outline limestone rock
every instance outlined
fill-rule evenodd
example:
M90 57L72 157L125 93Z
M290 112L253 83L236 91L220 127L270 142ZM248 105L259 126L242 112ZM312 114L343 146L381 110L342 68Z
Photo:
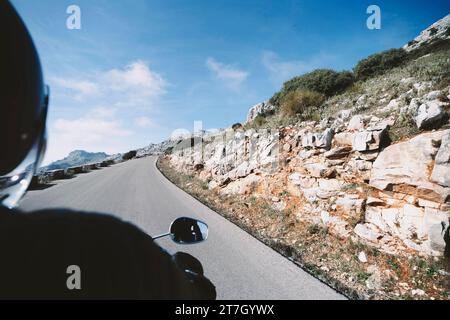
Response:
M372 141L372 132L364 131L358 133L354 135L352 143L353 147L353 150L358 151L364 151L368 150L368 143Z
M310 164L306 164L305 167L308 171L312 177L320 178L327 177L331 177L334 175L335 171L333 168L329 168L329 167L321 163L314 163Z
M433 90L435 91L432 91L426 94L424 98L429 101L436 100L438 99L441 94L441 91L437 90Z
M358 255L358 260L363 263L366 263L368 261L365 252L361 251Z
M306 159L310 158L315 155L317 155L320 151L313 149L309 150L303 150L299 152L298 157L301 159Z
M312 204L316 202L318 197L317 195L318 191L318 189L316 188L303 188L301 189L304 197L308 202Z
M343 146L345 147L336 147L324 153L324 156L328 159L339 159L347 156L352 150L352 148L348 146Z
M377 226L380 229L393 235L397 236L401 239L417 240L426 240L428 234L425 228L424 219L424 213L423 209L410 204L406 204L401 208L368 207L365 214L365 221Z
M363 212L364 208L365 200L357 197L354 197L354 195L346 195L342 198L338 198L336 201L336 206L342 211L349 216L355 213L359 214Z
M293 184L300 187L301 188L310 188L314 187L315 183L316 183L316 179L312 178L308 176L303 175L299 173L293 173L288 177L288 181Z
M331 148L331 145L334 134L334 130L330 128L327 128L319 138L316 143L316 145L318 148L322 148L327 150Z
M302 138L302 142L301 143L303 147L308 148L315 148L330 149L332 141L334 134L334 130L330 128L327 128L322 134L309 132L305 134Z
M375 265L371 270L368 267L368 272L371 274L367 280L366 281L366 287L371 290L380 290L382 286L381 272L380 271Z
M360 130L364 129L364 122L362 116L358 115L356 115L352 117L347 128L347 130L351 131L354 130Z
M252 174L242 179L236 180L231 182L224 188L220 191L223 194L247 194L260 182L261 178L261 177L254 174Z
M357 224L354 229L355 233L362 238L370 241L375 242L382 237L382 234L376 230L368 224Z
M272 111L276 108L267 101L265 102L264 102L257 104L250 108L248 113L246 123L247 121L247 123L252 121L259 115L267 113Z
M339 132L341 133L337 133L334 137L334 140L337 146L352 146L354 135L355 137L355 133L351 132Z
M443 203L450 199L450 188L446 188L429 181L430 172L433 166L435 156L438 151L439 142L450 133L450 129L422 134L408 141L395 144L384 149L377 158L373 165L369 185L380 190L388 190L414 195L427 200Z
M442 137L441 144L436 156L435 160L435 164L432 173L431 180L445 187L450 187L450 131Z
M356 152L355 154L357 159L359 159L369 161L375 161L379 154L379 151L369 151L367 152Z
M443 211L427 207L425 210L424 227L428 235L429 243L431 249L440 252L444 252L446 244L445 241L445 234L448 233L449 225L450 211Z
M418 129L431 129L438 128L446 119L447 115L441 106L441 102L437 100L432 100L434 101L429 101L421 105L417 111L417 115L415 119Z
M338 195L340 190L342 189L342 185L340 181L336 179L318 179L318 182L319 186L316 191L316 196L322 199L327 199L333 196L334 196Z

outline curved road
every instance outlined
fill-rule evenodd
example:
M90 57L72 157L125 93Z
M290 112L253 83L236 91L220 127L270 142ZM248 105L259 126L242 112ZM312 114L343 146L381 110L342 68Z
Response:
M180 216L189 216L205 221L210 228L208 241L194 245L186 246L175 245L168 238L157 240L159 244L170 252L185 251L197 257L203 264L205 273L217 287L218 299L343 299L344 297L336 292L242 230L184 192L167 180L156 167L156 157L149 157L126 162L77 176L71 179L58 181L54 186L41 190L29 191L21 203L20 208L25 211L46 208L62 207L71 209L109 213L122 219L132 222L151 235L161 234L167 230L172 220Z

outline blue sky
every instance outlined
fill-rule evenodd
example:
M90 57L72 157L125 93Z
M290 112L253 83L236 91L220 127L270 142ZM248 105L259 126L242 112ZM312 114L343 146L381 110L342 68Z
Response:
M167 138L177 127L192 130L194 121L202 120L204 129L226 127L238 121L243 121L250 106L268 99L288 79L316 68L351 69L357 61L372 53L403 45L435 21L450 13L450 1L374 1L352 0L347 1L227 0L131 0L11 0L31 31L41 57L47 83L51 85L52 95L48 122L49 142L46 163L63 157L72 150L104 151L109 153L122 152ZM381 8L382 22L381 30L368 30L366 26L367 6L375 4ZM67 7L74 4L81 8L81 30L66 29Z

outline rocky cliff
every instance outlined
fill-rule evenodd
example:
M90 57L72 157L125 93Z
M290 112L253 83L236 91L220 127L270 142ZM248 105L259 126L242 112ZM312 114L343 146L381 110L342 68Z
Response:
M245 199L251 196L271 200L273 210L294 212L297 223L318 224L325 226L337 239L350 239L364 242L386 253L399 254L414 252L423 255L440 256L448 247L450 207L450 126L449 122L450 98L450 74L449 49L429 52L403 65L359 83L350 90L330 98L322 105L320 118L313 121L298 121L289 125L256 127L250 125L257 115L270 111L277 113L276 108L269 103L262 103L250 108L246 126L181 141L173 147L169 160L177 170L195 175L207 183L209 189L218 191L222 194L236 194ZM448 35L450 15L426 30L406 47L410 52L437 37L445 40Z

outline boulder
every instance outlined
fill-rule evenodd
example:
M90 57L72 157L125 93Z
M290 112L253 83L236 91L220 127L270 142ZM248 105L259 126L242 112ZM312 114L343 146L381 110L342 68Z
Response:
M322 190L327 191L337 191L341 190L342 186L340 181L337 179L320 179L318 180L319 184L319 188Z
M437 183L442 186L446 187L450 187L450 131L442 137L441 144L439 149L435 158L435 164L432 173L431 180Z
M347 125L347 130L352 131L352 130L356 130L356 131L364 129L364 122L362 116L358 115L354 115L349 122L348 127Z
M283 211L287 206L287 204L283 201L280 201L272 203L271 207L275 210L278 211Z
M338 118L345 121L346 120L349 118L352 112L352 110L350 109L344 109L346 110L341 110L338 114Z
M276 108L267 101L266 102L262 102L258 104L257 104L250 108L248 113L246 123L253 121L258 115L268 114L266 113L271 112Z
M317 180L308 176L303 175L299 173L293 173L288 177L288 181L294 185L299 187L302 188L310 188L314 186Z
M331 160L338 159L339 159L347 156L352 150L352 148L348 146L344 146L342 147L336 147L324 153L324 156L328 159L333 159Z
M351 132L339 132L341 133L337 133L334 137L334 140L337 146L352 146L354 135L355 137L355 133Z
M334 130L331 128L327 128L319 137L316 143L316 147L325 149L327 150L331 148L332 141L334 134Z
M335 216L331 216L327 211L321 211L320 216L320 218L322 222L328 229L331 233L336 235L341 238L346 238L350 235L351 231L347 228L348 224L347 222L339 217Z
M368 261L365 252L361 251L358 255L358 260L363 263L366 263Z
M450 212L447 212L428 207L425 208L424 227L428 236L430 249L440 252L444 252L446 244L445 241L445 233L448 232L449 224Z
M377 125L372 126L374 127L369 128L365 131L359 132L354 135L352 143L353 150L362 152L367 151L374 151L387 146L390 142L389 138L388 131L389 126L382 127Z
M255 169L256 165L255 163L250 163L247 161L243 161L245 162L240 163L237 167L229 172L228 176L232 179L238 179L244 177L248 175Z
M315 147L317 138L317 135L313 133L309 132L302 136L301 144L303 148L311 148Z
M298 153L298 157L301 159L306 159L311 158L311 157L320 153L320 152L321 151L312 149L310 150L302 150Z
M399 108L400 104L400 103L399 99L392 99L385 108L382 109L387 112L397 110Z
M304 197L308 202L312 204L316 202L318 197L318 189L316 188L302 188L301 190Z
M441 141L443 137L450 134L450 130L439 131L421 134L410 140L392 145L383 150L379 155L373 165L369 185L377 189L392 191L413 195L421 198L427 200L443 203L450 200L450 188L446 188L429 180L434 163L434 159Z
M374 227L369 224L357 224L354 229L355 234L364 239L370 241L375 242L379 239L383 237L383 235L379 232Z
M283 146L283 151L286 152L290 152L292 148L292 145L289 143L285 143Z
M327 199L333 196L337 196L341 190L342 189L342 185L340 181L336 179L319 179L318 182L319 186L316 191L316 196L322 199Z
M367 152L356 152L355 154L357 159L359 159L369 161L373 161L378 157L379 153L379 151L371 151Z
M213 189L214 189L219 186L219 182L215 181L216 180L211 180L208 184L208 189L212 190Z
M220 191L223 194L247 194L251 192L254 187L260 182L261 178L260 176L253 174L241 179L230 182L230 183Z
M353 214L354 213L359 214L363 212L364 208L365 201L366 200L355 197L352 195L346 195L342 198L338 198L336 202L336 204L337 208L341 210L344 213L349 216Z
M321 178L331 177L335 174L335 170L321 163L310 163L312 164L307 164L304 166L312 177Z
M382 287L382 281L381 272L377 266L375 265L371 265L367 270L370 275L368 279L366 281L366 287L370 290L379 291Z
M303 134L301 145L305 148L318 148L327 149L327 150L331 148L331 145L334 134L334 130L330 128L327 128L322 134L309 132L304 135Z
M358 133L354 135L352 143L353 147L353 150L358 151L364 151L368 150L368 145L372 140L372 132L368 131L364 131L362 132L358 132Z
M424 98L429 101L436 100L440 97L442 93L438 90L433 90L435 91L432 91L426 94Z
M199 175L199 179L206 182L206 181L210 181L212 179L212 175L210 171L206 170L202 170L204 171L201 171Z
M353 160L352 163L353 164L355 169L359 171L368 171L372 169L372 162L364 160L360 160L356 159L357 160Z
M399 237L400 239L419 240L426 240L428 234L425 227L424 218L424 211L423 209L410 204L406 204L401 208L368 207L365 214L365 221L370 223L376 226L383 231Z
M437 128L445 121L447 117L446 113L441 106L443 104L437 100L432 100L434 101L429 101L421 105L417 111L417 115L415 119L417 127L420 129L432 129Z

